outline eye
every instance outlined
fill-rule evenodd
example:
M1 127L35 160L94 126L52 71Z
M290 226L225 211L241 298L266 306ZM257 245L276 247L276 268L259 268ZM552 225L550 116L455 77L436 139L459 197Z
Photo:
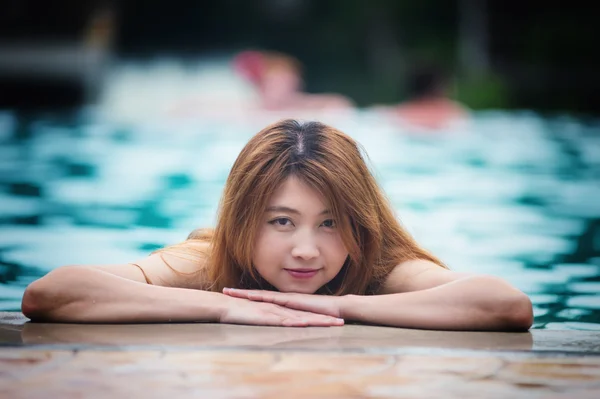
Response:
M292 225L292 223L290 219L286 218L277 218L270 221L268 223L276 226L288 226Z
M336 226L336 224L334 220L332 219L326 219L322 224L324 227L329 228L335 228Z

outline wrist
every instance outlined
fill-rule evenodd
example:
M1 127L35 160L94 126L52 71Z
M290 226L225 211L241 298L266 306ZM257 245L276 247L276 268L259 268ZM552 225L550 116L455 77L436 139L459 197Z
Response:
M201 303L199 307L203 308L201 312L207 315L206 321L213 323L220 323L225 314L229 311L234 304L232 303L236 299L228 296L221 293L204 291L203 294L207 294L208 298Z
M358 300L359 300L359 296L350 294L338 297L339 304L340 318L347 320L351 320L355 318L355 312Z

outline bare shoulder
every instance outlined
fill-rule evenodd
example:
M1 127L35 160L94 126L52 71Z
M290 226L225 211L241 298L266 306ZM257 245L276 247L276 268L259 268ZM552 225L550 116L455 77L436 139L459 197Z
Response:
M416 259L418 260L408 260L397 265L388 276L381 288L379 294L387 294L407 292L422 290L431 288L463 278L473 276L473 274L453 271L447 269L433 262L426 260Z
M206 264L210 245L204 241L191 239L181 244L169 246L159 250L144 258L126 264L94 266L98 269L126 278L155 285L183 288L202 289L207 286L206 275Z

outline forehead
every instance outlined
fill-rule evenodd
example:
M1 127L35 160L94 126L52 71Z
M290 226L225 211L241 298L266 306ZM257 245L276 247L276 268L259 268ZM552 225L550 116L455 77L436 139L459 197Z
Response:
M326 208L326 202L324 197L316 190L295 176L290 176L274 191L269 201L269 206L284 205L298 209L319 207L321 210Z

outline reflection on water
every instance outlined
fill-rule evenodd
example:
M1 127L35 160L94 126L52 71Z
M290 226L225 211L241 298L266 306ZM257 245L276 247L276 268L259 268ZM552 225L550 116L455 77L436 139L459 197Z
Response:
M504 277L531 296L535 306L535 328L572 329L600 329L600 124L564 118L544 119L531 113L481 113L465 131L440 134L408 134L381 121L365 110L333 124L357 138L365 147L374 170L406 227L426 246L456 270L478 271ZM84 110L75 115L19 115L9 112L0 113L0 310L19 310L22 291L30 281L64 264L128 262L146 255L154 248L183 240L193 228L213 224L217 205L227 173L242 146L261 126L220 122L192 121L171 124L110 122Z

